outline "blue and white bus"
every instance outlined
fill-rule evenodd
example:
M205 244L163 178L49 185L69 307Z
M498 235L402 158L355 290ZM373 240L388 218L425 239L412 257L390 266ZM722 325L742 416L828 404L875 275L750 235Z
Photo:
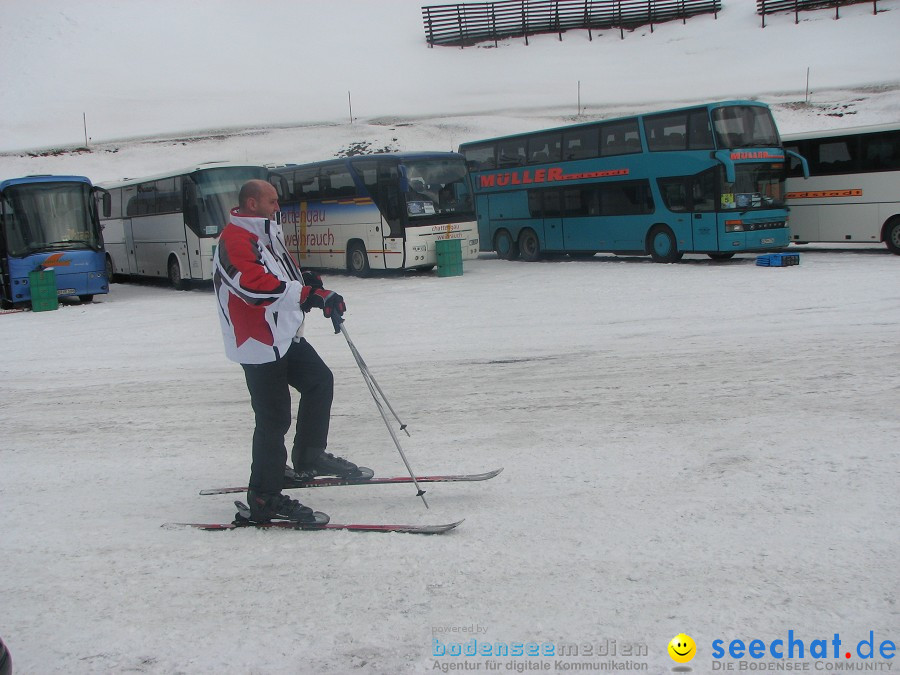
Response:
M481 250L495 250L501 258L536 261L545 253L584 255L605 252L650 255L656 262L675 262L688 252L706 254L715 259L727 259L739 252L778 250L790 243L785 200L786 157L770 108L756 101L729 101L546 130L462 144L459 151L466 157L473 180Z
M29 302L31 298L29 275L33 270L54 269L58 296L76 296L84 302L90 302L95 295L108 293L109 287L104 251L95 198L96 189L87 177L43 175L3 180L0 184L0 303L6 306Z
M278 192L286 243L302 267L345 270L360 277L379 270L429 269L436 265L437 240L459 239L463 260L477 258L479 249L471 189L464 156L448 152L409 152L404 153L363 155L308 164L271 167L269 179Z

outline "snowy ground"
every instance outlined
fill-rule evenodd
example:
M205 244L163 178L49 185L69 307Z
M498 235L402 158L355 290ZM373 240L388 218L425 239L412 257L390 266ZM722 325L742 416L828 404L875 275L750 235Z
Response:
M0 492L5 506L0 563L0 628L21 673L105 672L418 673L456 662L487 669L488 657L434 657L434 641L467 643L472 637L497 642L645 645L648 655L617 662L647 664L650 673L671 670L665 644L682 631L699 644L693 672L711 672L711 640L786 638L788 629L810 641L840 633L845 641L900 639L897 609L897 474L900 425L896 417L900 266L884 249L838 250L805 250L799 268L757 268L751 255L721 265L695 255L674 266L606 255L580 262L510 263L486 257L467 264L464 276L326 277L349 301L349 333L413 435L403 445L417 472L506 470L489 483L430 486L428 512L407 485L304 492L302 500L342 521L442 522L466 517L458 531L439 537L337 533L167 531L158 526L172 520L226 521L233 513L229 497L199 497L199 489L246 481L252 421L242 373L222 355L212 293L205 287L183 294L158 285L115 284L110 295L86 306L0 316L4 341ZM308 336L337 374L331 449L388 475L404 470L344 341L321 317L310 322ZM569 658L566 663L610 662L610 658ZM536 663L543 659L509 657L501 662Z
M198 490L247 480L252 419L241 370L224 359L211 290L178 293L158 284L115 284L107 297L54 312L1 314L0 419L0 635L14 654L16 673L421 673L461 668L515 672L549 663L551 672L582 664L646 665L648 673L672 672L666 643L682 631L698 642L693 672L713 673L713 640L831 639L838 632L849 650L868 637L900 643L898 511L900 260L882 248L801 247L801 266L768 270L746 255L723 265L695 255L674 266L602 255L585 262L508 263L485 255L454 279L418 274L361 280L336 274L326 280L349 300L348 330L413 435L403 445L417 472L476 472L502 466L506 471L488 483L430 486L428 512L409 487L338 488L301 494L304 501L342 521L439 522L467 518L457 531L440 537L335 533L166 531L158 526L169 520L230 520L230 497L199 497ZM499 49L429 50L423 46L418 2L395 0L391 13L363 0L271 2L282 18L245 26L242 45L274 66L330 55L339 78L313 67L297 74L305 88L268 77L252 80L241 52L227 49L247 3L161 1L137 17L141 3L10 0L0 30L1 85L0 177L45 173L82 173L97 181L150 174L204 161L297 162L328 158L360 142L378 150L455 149L461 142L574 121L575 81L581 80L586 120L738 95L770 102L782 132L898 121L898 0L842 8L839 22L827 11L778 16L762 31L750 2L728 0L722 14L590 42L583 33L502 43ZM307 332L337 376L331 449L390 476L404 469L344 341L319 317ZM594 655L573 658L434 656L435 640L467 645L474 636L490 643L589 644ZM91 124L91 153L50 152L55 145L80 143L82 110ZM341 107L350 88L360 120L346 124ZM202 66L185 94L182 64ZM241 131L177 132L241 123ZM437 86L430 73L464 73ZM291 42L276 30L288 26L305 38ZM375 44L394 20L398 37ZM110 140L166 132L152 139ZM803 91L809 65L813 92Z

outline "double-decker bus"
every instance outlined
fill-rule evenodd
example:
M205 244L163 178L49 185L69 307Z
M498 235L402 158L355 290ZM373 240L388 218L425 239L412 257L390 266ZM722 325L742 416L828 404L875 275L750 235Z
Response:
M267 179L268 173L265 167L208 163L168 173L101 184L110 196L104 200L101 220L111 274L167 278L176 289L183 289L192 281L211 280L213 271L213 253L220 233L229 219L230 210L238 204L239 189L249 179Z
M675 262L686 252L704 253L715 259L728 259L738 252L775 250L790 243L784 194L786 160L775 122L767 105L754 101L728 101L484 140L461 145L473 179L481 250L495 250L502 259L538 260L545 252L584 255L607 252L649 255L657 262Z
M269 179L278 192L286 243L302 267L345 270L360 277L379 270L427 269L435 266L437 241L441 239L459 239L463 260L478 257L479 248L472 196L465 160L461 154L445 152L408 152L404 153L364 155L300 165L272 167Z
M785 135L783 141L786 148L803 156L809 164L809 180L801 180L802 171L798 161L792 159L787 182L787 202L790 208L791 239L795 242L885 243L891 252L900 255L900 123Z
M58 296L77 296L83 302L90 302L95 295L108 293L109 284L95 198L96 190L88 178L82 176L42 175L0 181L0 304L8 306L31 301L29 274L35 270L54 269Z

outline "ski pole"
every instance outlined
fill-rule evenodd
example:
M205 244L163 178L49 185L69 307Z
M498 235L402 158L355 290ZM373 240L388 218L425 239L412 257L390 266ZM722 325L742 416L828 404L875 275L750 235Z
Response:
M341 317L334 315L332 319L336 331L343 334L361 372L378 410L417 490L417 496L421 498L427 509L429 507L425 497L425 491L421 488L402 448L399 439L391 425L383 406L382 401L389 407L405 432L405 426L393 410L387 400L352 341L344 325ZM379 393L383 399L379 401Z

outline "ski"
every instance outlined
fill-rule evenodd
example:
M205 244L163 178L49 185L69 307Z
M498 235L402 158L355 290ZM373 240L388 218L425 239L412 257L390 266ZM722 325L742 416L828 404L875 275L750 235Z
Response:
M366 524L354 524L328 523L324 525L300 525L287 521L274 521L259 524L234 522L228 523L164 523L163 528L170 529L193 528L208 531L218 531L242 529L250 527L257 529L290 529L308 532L323 530L343 530L359 532L390 532L414 534L442 534L455 528L464 521L460 520L456 522L436 525Z
M162 527L166 529L172 529L193 528L208 531L223 531L249 528L260 529L289 529L310 532L322 530L344 530L358 532L391 532L413 534L441 534L456 528L463 520L450 523L435 525L366 524L349 524L333 523L304 525L286 521L273 521L266 523L255 523L239 519L229 523L165 523Z
M409 476L398 476L396 477L349 478L324 477L316 478L309 481L284 487L284 489L311 488L362 485L413 484L413 478ZM503 471L502 467L488 472L477 474L457 474L422 476L416 476L415 480L421 483L454 482L467 482L484 481L494 478ZM227 487L201 490L200 495L211 495L247 492L247 487Z

